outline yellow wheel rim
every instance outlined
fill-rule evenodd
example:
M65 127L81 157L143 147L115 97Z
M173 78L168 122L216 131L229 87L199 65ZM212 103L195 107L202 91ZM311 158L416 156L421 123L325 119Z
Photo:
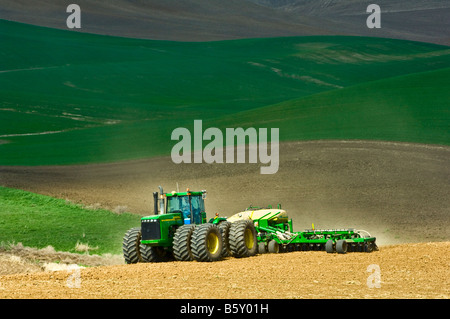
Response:
M217 235L213 233L209 233L207 237L207 248L209 252L209 253L213 254L217 253L217 252L219 248L219 239Z
M254 245L254 241L253 234L251 230L252 229L247 228L245 231L244 236L246 246L248 249L252 249Z

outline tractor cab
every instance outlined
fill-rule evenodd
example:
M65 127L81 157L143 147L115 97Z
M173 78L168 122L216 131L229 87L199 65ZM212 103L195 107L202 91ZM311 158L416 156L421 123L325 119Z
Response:
M189 189L185 192L174 192L165 194L166 200L166 213L168 214L177 213L181 212L184 224L201 224L203 219L202 213L205 213L205 209L204 200L206 195L206 191L196 192L190 192Z
M186 224L202 224L206 223L206 214L204 201L206 197L206 191L191 191L188 189L184 192L178 192L164 193L161 186L159 192L153 192L154 202L154 215L145 216L141 218L141 243L153 246L164 247L171 247L174 234L178 228Z

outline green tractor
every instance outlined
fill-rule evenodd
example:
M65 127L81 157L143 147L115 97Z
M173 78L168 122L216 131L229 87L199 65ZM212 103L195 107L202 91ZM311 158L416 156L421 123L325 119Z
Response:
M161 262L170 260L212 262L230 256L237 258L253 256L257 254L316 250L332 253L363 252L371 252L377 249L376 238L364 231L351 229L333 229L319 230L314 228L299 232L293 232L292 219L288 218L286 211L281 209L280 205L275 209L271 207L263 208L251 206L245 210L227 218L216 216L207 220L205 206L206 190L164 193L161 186L159 193L154 191L154 215L142 217L140 227L130 229L125 235L123 241L123 251L125 262L129 264L141 262Z
M128 230L123 239L123 253L126 264L142 262L160 262L173 260L182 261L189 261L194 260L204 262L218 261L224 257L232 255L236 257L248 257L256 254L258 246L257 235L253 222L249 220L232 223L217 215L207 221L205 206L206 191L193 191L164 193L161 185L158 192L153 192L154 204L154 215L146 216L141 218L141 226Z

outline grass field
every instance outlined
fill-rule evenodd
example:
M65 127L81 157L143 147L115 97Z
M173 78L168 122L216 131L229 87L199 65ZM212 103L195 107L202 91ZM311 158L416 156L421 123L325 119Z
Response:
M204 126L227 127L280 127L280 140L339 139L377 139L442 144L449 144L447 102L450 98L450 48L431 44L378 38L325 36L255 39L209 42L178 42L131 39L93 35L38 27L0 20L0 165L49 165L108 162L169 154L174 143L170 139L171 131L177 127L192 127L194 118L204 120Z
M76 204L63 200L10 188L0 187L0 211L1 215L0 224L0 243L6 246L11 243L21 243L25 246L39 248L44 248L50 245L58 251L63 251L83 253L87 250L77 251L76 244L83 245L92 249L88 253L97 254L111 253L116 254L121 254L122 244L122 237L129 228L139 226L140 222L139 218L136 214L124 213L120 214L100 209L88 209Z

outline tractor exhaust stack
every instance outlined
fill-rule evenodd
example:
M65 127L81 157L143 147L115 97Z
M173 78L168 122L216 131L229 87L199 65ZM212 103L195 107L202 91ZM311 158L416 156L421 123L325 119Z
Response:
M153 192L154 206L154 214L157 215L158 215L158 192Z
M165 205L163 189L160 185L159 187L160 193L160 214L165 214Z

